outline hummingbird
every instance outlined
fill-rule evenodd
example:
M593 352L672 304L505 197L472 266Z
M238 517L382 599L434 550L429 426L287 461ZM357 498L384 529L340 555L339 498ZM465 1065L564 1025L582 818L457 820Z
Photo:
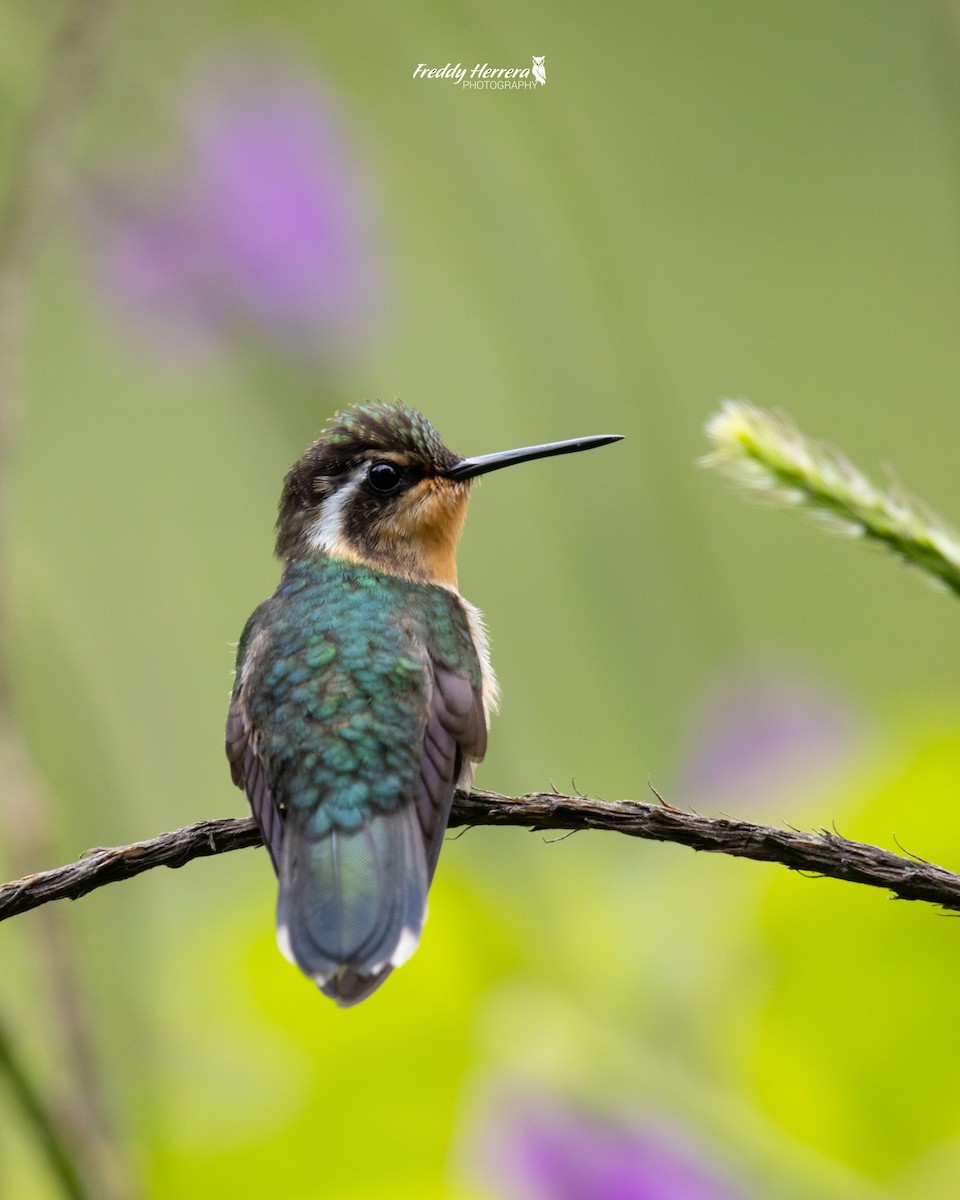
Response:
M241 635L226 730L226 750L234 783L244 790L278 876L277 939L282 953L342 1007L366 999L417 947L455 789L468 786L487 745L488 719L498 696L482 618L458 591L456 552L474 479L524 461L585 450L620 440L620 435L592 436L464 459L450 450L422 413L397 401L368 403L337 414L286 475L278 508L276 551L284 567L276 592L253 612Z

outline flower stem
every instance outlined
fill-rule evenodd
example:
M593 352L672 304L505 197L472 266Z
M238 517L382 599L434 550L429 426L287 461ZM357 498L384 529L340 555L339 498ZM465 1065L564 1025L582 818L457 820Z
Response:
M84 1186L71 1155L52 1118L34 1088L28 1076L17 1059L6 1031L0 1024L0 1074L4 1075L22 1112L33 1130L37 1144L45 1156L52 1172L59 1181L62 1193L71 1200L91 1200L91 1195Z
M895 486L885 491L880 489L833 447L805 436L785 414L769 412L743 401L728 401L707 421L706 432L714 450L702 460L762 497L788 506L801 507L839 532L879 544L960 597L960 535L924 503Z

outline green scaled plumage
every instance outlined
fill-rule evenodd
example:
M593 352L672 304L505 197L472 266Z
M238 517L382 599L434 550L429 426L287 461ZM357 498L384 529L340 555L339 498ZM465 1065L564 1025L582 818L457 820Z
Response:
M428 685L423 654L481 687L480 668L463 609L456 596L445 588L415 584L344 560L319 557L289 565L274 596L258 609L247 627L236 670L250 691L245 710L269 749L267 780L274 795L283 797L283 807L308 812L310 831L318 836L332 829L355 830L370 810L393 811L412 793L418 772Z

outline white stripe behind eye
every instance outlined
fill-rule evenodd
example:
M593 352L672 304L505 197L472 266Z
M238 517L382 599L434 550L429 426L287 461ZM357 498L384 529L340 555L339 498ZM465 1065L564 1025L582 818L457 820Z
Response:
M367 463L356 468L348 481L344 483L322 503L319 517L310 528L309 543L311 549L333 553L341 542L345 512L356 493L368 470Z

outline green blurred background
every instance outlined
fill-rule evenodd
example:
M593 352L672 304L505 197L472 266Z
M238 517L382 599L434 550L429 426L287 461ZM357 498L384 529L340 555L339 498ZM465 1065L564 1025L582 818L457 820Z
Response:
M673 803L895 844L949 866L960 862L960 707L955 686L960 614L917 576L790 516L755 510L698 465L704 421L724 395L782 408L872 471L890 462L901 479L955 519L960 349L960 26L950 3L715 3L410 5L174 1L115 7L59 173L58 202L31 270L19 375L23 410L10 479L7 645L16 710L49 789L59 861L208 817L244 814L221 751L234 644L248 614L276 585L271 528L282 475L339 405L396 395L421 408L464 455L608 430L627 435L619 447L497 475L476 492L461 552L461 589L487 616L504 699L478 783L507 793L547 788L646 800L648 779ZM960 930L932 909L766 866L591 833L555 842L519 831L472 830L444 848L421 950L369 1003L338 1012L275 951L274 880L264 852L245 851L109 887L63 910L130 1196L532 1197L498 1160L497 1112L506 1102L583 1112L696 1157L723 1196L941 1199L960 1187ZM197 317L184 301L194 276L166 277L183 207L231 204L231 188L187 199L219 119L245 84L253 106L286 87L324 129L318 166L347 183L332 225L354 248L328 292L358 284L347 323L315 296L295 339L238 299L242 277L209 288L217 252L204 258ZM34 950L45 929L37 912L0 927L0 1010L35 1078L56 1091L63 1072ZM5 0L0 39L4 187L41 91L53 37L71 6ZM25 1125L0 1082L0 1195L30 1200L57 1194ZM411 76L418 63L523 65L543 53L548 83L535 91L474 91ZM117 239L149 239L161 224L160 283L139 307L116 268Z

